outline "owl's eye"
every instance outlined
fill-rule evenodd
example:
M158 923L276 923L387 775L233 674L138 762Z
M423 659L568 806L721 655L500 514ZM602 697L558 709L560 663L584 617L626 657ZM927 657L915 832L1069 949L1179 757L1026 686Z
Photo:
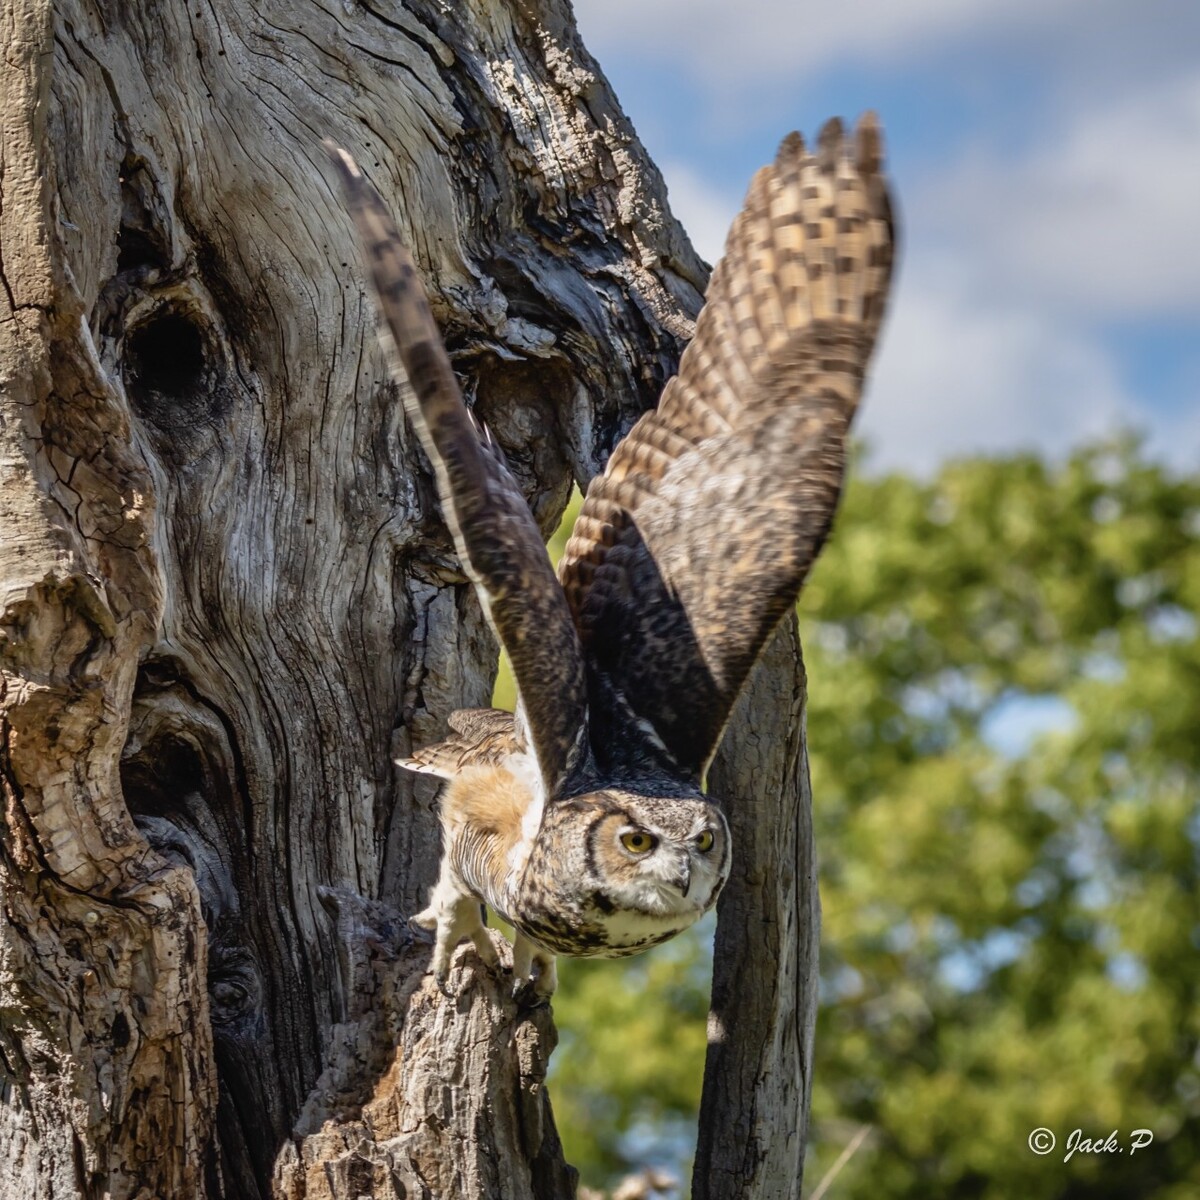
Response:
M631 831L621 835L620 840L625 849L635 854L644 854L650 851L656 844L656 839L650 834L639 831Z
M714 844L714 836L711 830L705 830L695 838L695 843L698 850L704 854L711 850Z

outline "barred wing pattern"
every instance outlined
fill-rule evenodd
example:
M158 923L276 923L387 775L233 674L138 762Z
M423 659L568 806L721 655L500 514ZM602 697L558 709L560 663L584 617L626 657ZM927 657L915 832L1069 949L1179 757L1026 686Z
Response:
M735 699L776 624L793 603L832 523L845 467L846 439L884 309L893 259L893 227L877 121L868 113L850 140L837 120L827 123L812 154L797 133L784 140L775 163L756 174L714 274L693 340L655 410L644 415L616 448L604 473L592 482L559 569L587 662L592 747L602 774L639 774L651 763L683 777L699 779L713 755Z
M414 263L380 197L347 153L326 142L326 148L341 178L348 206L359 234L383 318L412 389L405 392L406 407L435 469L442 509L460 557L499 638L509 654L522 701L525 728L538 763L546 796L556 795L586 759L586 693L582 651L569 608L529 508L488 431L475 421L464 403Z
M456 710L447 718L451 733L442 741L416 750L401 762L408 770L451 780L466 767L480 765L502 766L524 751L524 743L517 731L512 712L488 708Z

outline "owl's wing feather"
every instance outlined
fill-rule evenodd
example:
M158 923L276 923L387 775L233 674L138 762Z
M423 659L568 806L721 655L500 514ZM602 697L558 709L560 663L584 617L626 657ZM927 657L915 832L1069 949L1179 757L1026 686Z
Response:
M406 406L436 473L443 513L464 566L510 659L522 700L523 722L548 796L555 794L576 768L585 749L586 691L581 647L569 608L531 513L489 432L475 421L465 405L412 258L381 199L347 152L325 143L342 181L348 207L355 223L386 327L412 389L404 391Z
M842 483L848 433L886 301L893 253L893 228L877 123L869 113L849 140L836 120L826 125L812 154L797 133L784 140L775 163L757 173L712 278L695 336L655 410L644 415L614 451L604 473L593 480L558 570L578 626L587 663L593 745L601 770L636 769L646 758L698 779L710 761L737 696L775 625L794 602L832 522Z
M443 741L417 749L408 757L396 761L402 766L417 773L431 774L446 779L452 779L467 766L505 764L525 751L524 741L517 732L513 712L489 708L456 710L447 718L451 732Z

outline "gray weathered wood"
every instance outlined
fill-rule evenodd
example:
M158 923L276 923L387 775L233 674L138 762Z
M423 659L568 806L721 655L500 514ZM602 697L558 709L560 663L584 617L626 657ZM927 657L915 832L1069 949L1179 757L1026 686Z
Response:
M812 801L804 736L805 679L794 617L785 623L768 647L747 692L740 698L709 776L710 791L726 798L736 850L731 876L719 903L709 1040L692 1195L697 1200L799 1200L806 1143L818 985L819 902L811 816Z
M0 1197L165 1197L556 1196L570 1190L541 1081L554 1036L545 1014L524 1018L463 958L461 999L446 1001L421 978L426 953L399 926L437 872L433 793L396 775L391 754L439 735L447 710L487 698L496 650L450 550L426 471L385 369L350 230L318 142L326 135L348 147L389 199L413 245L468 394L504 447L545 530L663 384L690 329L706 274L665 206L663 184L576 34L566 0L356 0L166 3L149 0L0 0L0 154L0 778L6 815L0 828ZM734 753L735 779L799 798L795 741ZM753 938L736 961L786 990L806 964ZM730 1138L732 1102L709 1089L704 1121L714 1147ZM770 696L795 696L795 661L785 653L770 669ZM753 928L759 894L736 902L739 926ZM808 1027L781 1050L805 1058ZM748 1040L772 1045L773 1025Z

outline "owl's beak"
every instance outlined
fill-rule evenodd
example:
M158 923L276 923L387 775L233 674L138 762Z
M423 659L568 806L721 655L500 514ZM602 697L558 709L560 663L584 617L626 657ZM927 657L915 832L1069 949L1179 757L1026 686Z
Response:
M690 863L685 859L680 865L677 874L671 879L671 883L678 888L682 895L687 897L690 886Z

